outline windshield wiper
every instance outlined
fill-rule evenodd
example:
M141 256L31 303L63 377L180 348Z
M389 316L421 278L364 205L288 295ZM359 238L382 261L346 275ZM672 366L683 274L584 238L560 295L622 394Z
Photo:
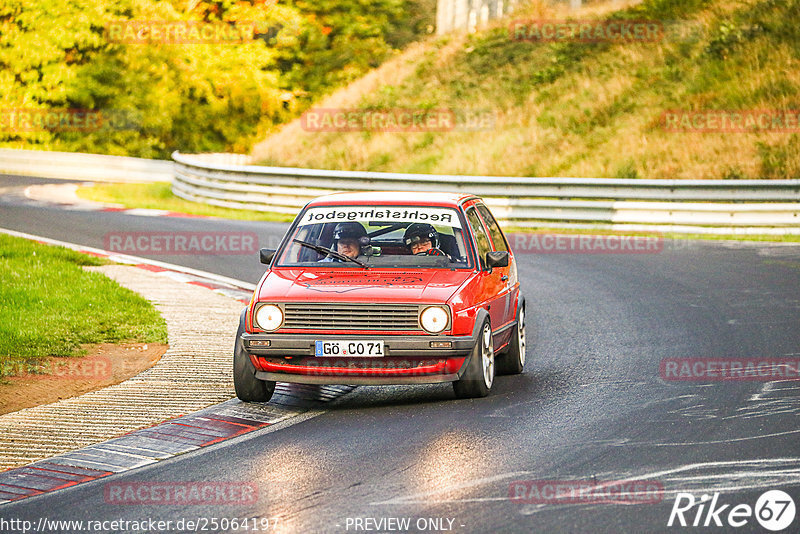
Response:
M310 248L320 253L324 253L340 260L353 262L366 269L370 267L365 263L359 260L322 246L297 239L293 239L293 241L302 245Z

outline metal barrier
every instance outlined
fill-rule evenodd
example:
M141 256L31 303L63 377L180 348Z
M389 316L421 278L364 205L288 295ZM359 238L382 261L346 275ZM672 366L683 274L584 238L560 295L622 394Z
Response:
M193 156L175 152L172 156L175 162L173 192L185 199L231 208L294 214L310 199L330 192L362 190L449 191L475 194L483 197L504 225L517 227L588 228L634 231L724 234L800 234L800 180L661 180L582 178L532 178L477 176L454 176L340 171L253 166L234 163L233 155Z
M458 176L339 171L251 166L249 157L236 154L211 154L189 155L174 153L172 162L118 156L26 150L0 149L0 173L59 178L120 182L143 181L172 181L173 192L184 199L231 208L294 214L309 200L330 192L363 190L450 191L476 194L483 197L504 225L518 227L537 227L718 234L800 234L800 180L672 180Z

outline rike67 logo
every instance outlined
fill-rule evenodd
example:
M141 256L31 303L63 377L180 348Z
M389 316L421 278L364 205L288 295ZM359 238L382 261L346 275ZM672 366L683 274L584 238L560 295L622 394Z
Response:
M681 492L677 494L666 526L719 527L726 526L736 528L741 527L749 523L753 517L765 529L772 531L782 531L791 525L795 518L796 510L795 504L791 496L781 490L771 490L762 494L757 500L754 507L743 503L734 505L720 503L720 492L715 492L713 497L705 493L698 500L693 494Z

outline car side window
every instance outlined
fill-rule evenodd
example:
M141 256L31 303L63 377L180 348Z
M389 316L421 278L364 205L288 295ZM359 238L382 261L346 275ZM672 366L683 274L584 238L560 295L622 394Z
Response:
M486 253L491 251L491 248L488 236L482 224L474 205L466 211L467 219L471 227L477 243L480 266L481 270L485 270Z
M478 204L477 209L484 221L487 227L496 251L510 251L506 240L498 224L489 210L484 204Z

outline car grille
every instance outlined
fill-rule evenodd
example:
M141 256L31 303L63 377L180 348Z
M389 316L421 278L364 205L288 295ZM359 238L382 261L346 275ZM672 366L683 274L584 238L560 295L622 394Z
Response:
M351 304L311 303L286 303L284 307L284 321L283 328L290 329L363 330L388 331L405 331L420 330L418 319L419 306L411 304L396 304L392 305L378 304L359 305Z

